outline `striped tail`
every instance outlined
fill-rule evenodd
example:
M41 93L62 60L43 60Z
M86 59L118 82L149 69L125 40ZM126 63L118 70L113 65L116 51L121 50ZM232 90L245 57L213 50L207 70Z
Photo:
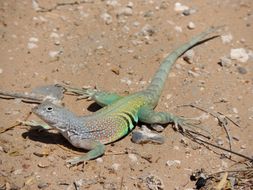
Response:
M205 37L210 34L217 30L217 29L221 27L217 27L215 28L210 28L207 30L192 38L191 40L184 44L179 47L168 55L162 63L160 67L156 73L155 74L150 84L145 91L152 94L152 100L156 105L159 99L166 80L171 67L180 56L188 50L194 46L204 41ZM213 36L215 37L209 38L210 39L211 39L218 36Z

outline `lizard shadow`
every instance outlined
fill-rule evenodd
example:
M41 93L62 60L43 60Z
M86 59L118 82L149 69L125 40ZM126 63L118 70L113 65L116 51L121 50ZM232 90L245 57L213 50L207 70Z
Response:
M47 144L52 144L64 146L65 148L80 152L87 152L87 151L83 149L77 148L72 145L59 133L50 132L50 131L42 129L30 129L29 131L22 133L22 137L26 139L28 138L33 141L38 142L44 143Z
M102 108L102 107L95 102L91 103L87 108L87 110L91 112L95 112Z

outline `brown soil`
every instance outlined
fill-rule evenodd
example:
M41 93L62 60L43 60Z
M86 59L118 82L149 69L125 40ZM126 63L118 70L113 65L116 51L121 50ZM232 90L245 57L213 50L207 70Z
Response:
M187 117L203 116L203 112L193 108L176 106L193 103L213 112L221 112L240 125L240 128L229 122L227 128L232 138L232 150L252 157L253 147L252 139L253 129L252 123L253 115L253 78L252 73L253 69L252 52L247 62L229 59L230 49L243 48L248 51L253 50L252 28L253 24L253 1L247 0L179 1L196 11L186 16L174 10L174 4L178 1L131 1L102 1L88 0L84 1L64 0L39 0L35 1L27 0L20 1L10 0L6 1L2 0L0 4L0 51L0 71L1 89L20 92L27 92L38 86L57 83L68 83L74 86L96 86L101 89L121 93L138 91L146 86L166 54L179 45L210 26L226 25L219 33L224 36L231 34L233 39L225 44L219 37L194 48L194 55L189 64L180 57L170 74L158 106L156 110L169 112ZM131 142L131 135L113 144L107 146L106 154L101 158L70 168L66 167L65 160L83 153L83 150L76 150L60 135L53 131L30 130L28 126L19 126L0 134L0 189L40 189L149 189L144 178L149 175L154 175L164 183L164 189L187 189L194 188L194 182L190 181L190 175L194 170L204 168L209 174L228 168L242 159L232 154L232 160L221 157L223 151L213 148L209 149L193 142L176 132L169 126L161 133L167 138L163 145L148 144L140 145ZM25 119L32 106L18 101L0 99L0 109L1 129L10 126L18 119ZM229 145L224 129L218 125L217 120L210 115L203 119L203 125L208 126L214 137L213 144L218 142L228 149ZM66 107L78 114L90 114L88 108L91 103L84 100L76 102L74 96L67 96L64 100ZM223 56L228 56L229 62L222 66L218 63ZM165 164L170 160L179 160L181 163L170 166ZM187 26L190 21L196 26L191 30ZM37 116L31 115L28 119L38 120ZM123 154L126 150L132 154Z

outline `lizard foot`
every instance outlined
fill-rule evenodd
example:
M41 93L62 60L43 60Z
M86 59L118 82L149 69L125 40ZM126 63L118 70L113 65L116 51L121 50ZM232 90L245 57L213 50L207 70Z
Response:
M191 119L185 119L180 117L174 116L172 119L174 124L174 128L176 131L180 131L180 130L184 133L188 131L189 132L197 132L196 129L201 129L199 130L203 131L209 135L210 135L210 133L204 126L198 125L201 123L199 122L195 123L191 122Z
M70 166L76 165L77 164L81 162L85 162L89 160L94 159L98 157L103 155L105 151L105 145L99 142L93 141L91 141L89 142L92 147L93 145L93 149L92 149L87 153L81 156L77 157L75 157L66 161Z
M70 93L72 93L80 97L77 98L80 99L86 99L91 100L92 98L98 91L97 89L89 87L77 88L76 88L69 86L63 85L59 85L64 88L65 92Z
M66 161L69 167L79 164L79 163L87 161L88 160L83 160L82 158L84 157L81 156L79 157L75 157Z

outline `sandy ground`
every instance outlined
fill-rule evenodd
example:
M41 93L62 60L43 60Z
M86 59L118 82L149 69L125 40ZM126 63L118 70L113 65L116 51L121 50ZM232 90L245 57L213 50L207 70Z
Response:
M96 86L101 89L121 93L135 92L145 88L167 53L200 32L211 26L226 25L219 32L222 36L195 47L189 56L190 64L181 57L171 71L161 98L156 110L169 112L186 117L200 117L202 124L208 127L214 136L212 142L229 149L228 139L224 130L215 118L196 109L177 106L194 103L214 113L220 112L235 121L240 127L228 121L227 128L231 137L232 150L251 157L253 150L252 134L253 102L253 60L252 56L253 44L253 0L212 0L178 1L188 7L186 11L175 10L176 1L144 0L137 1L101 0L42 0L32 1L0 0L0 71L1 89L19 92L28 92L38 86L59 83L65 83L75 86ZM229 169L243 158L232 154L232 160L222 156L225 152L211 147L207 148L184 137L169 125L161 134L167 138L163 145L151 144L135 144L131 142L131 134L119 141L107 146L106 154L101 158L70 168L66 166L65 160L78 155L83 154L83 150L78 150L73 147L60 135L53 131L38 131L26 126L19 126L0 134L0 189L146 189L191 189L195 187L195 182L190 180L191 172L202 168L208 173ZM0 129L12 126L17 119L25 119L31 109L32 105L15 100L6 100L0 99ZM85 100L77 102L73 96L65 96L64 105L79 115L91 113L88 108L91 103ZM157 182L158 186L152 187L149 179ZM40 120L32 115L28 119Z

